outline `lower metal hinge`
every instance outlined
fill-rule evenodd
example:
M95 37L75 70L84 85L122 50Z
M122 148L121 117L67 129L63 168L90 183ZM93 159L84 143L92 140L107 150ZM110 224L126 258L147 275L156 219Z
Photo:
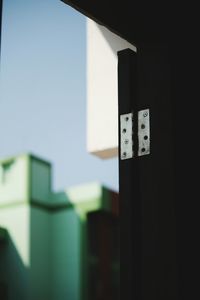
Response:
M138 112L134 120L134 115L135 114L131 113L120 115L120 138L121 142L120 146L121 160L129 159L138 156L142 156L150 154L150 113L149 109L145 109ZM135 125L134 127L134 122L137 122L137 126L138 130L137 134L135 135L134 131ZM137 152L135 153L134 149L136 148L135 145L137 145Z

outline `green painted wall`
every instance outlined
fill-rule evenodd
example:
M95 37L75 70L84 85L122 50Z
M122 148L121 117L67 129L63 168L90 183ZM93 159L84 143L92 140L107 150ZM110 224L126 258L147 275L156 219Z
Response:
M33 200L48 202L49 202L50 198L51 188L51 166L48 162L40 160L33 156L30 156L30 183L31 181L30 187L30 191L31 193L30 198Z
M7 285L9 294L9 300L88 300L87 291L87 233L86 226L88 213L103 209L109 211L111 208L109 200L110 196L110 191L96 182L73 187L61 192L56 193L51 190L51 165L47 162L40 159L32 155L26 154L0 161L0 227L6 228L9 234L8 243L0 247L0 283L4 281Z
M7 243L0 247L0 282L6 283L8 291L8 300L25 300L29 299L29 288L30 280L29 282L30 268L29 243L30 233L29 229L30 223L30 207L26 205L22 204L23 205L5 207L0 209L0 226L6 228L9 234Z
M0 162L0 207L10 204L13 205L13 203L23 202L27 201L28 196L28 192L27 190L29 178L28 169L28 156L26 155L21 155L21 156L9 158Z
M2 245L6 243L8 239L8 233L6 229L0 227L0 244Z
M80 254L81 250L80 245L80 218L73 209L69 209L52 214L52 243L51 247L52 253L52 289L53 299L72 299L77 300L81 299L81 289L80 266L81 260Z
M47 211L37 208L31 207L30 214L30 237L29 241L30 249L30 290L31 300L42 300L51 299L51 290L52 282L50 281L52 272L52 262L51 239L52 234L51 225L51 220L52 216Z

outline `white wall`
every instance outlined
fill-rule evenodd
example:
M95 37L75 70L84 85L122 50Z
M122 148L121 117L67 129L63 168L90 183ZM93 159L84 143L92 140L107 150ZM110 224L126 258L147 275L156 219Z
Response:
M118 64L117 51L129 48L136 52L136 48L125 40L116 35L104 27L95 23L95 22L87 18L87 148L88 152L92 153L102 158L107 158L116 156L118 152L118 79L117 68Z

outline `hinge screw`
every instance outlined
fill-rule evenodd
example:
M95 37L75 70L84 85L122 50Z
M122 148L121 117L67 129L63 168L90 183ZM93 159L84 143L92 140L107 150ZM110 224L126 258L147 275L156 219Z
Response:
M123 157L126 157L126 152L124 152L123 155Z
M125 141L125 144L128 144L129 142L129 140L127 138Z
M146 117L148 116L148 112L144 112L143 116Z

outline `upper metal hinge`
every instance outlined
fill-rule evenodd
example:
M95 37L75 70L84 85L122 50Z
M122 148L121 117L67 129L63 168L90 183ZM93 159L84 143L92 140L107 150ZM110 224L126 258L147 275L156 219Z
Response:
M122 160L131 158L134 156L133 145L133 113L127 113L129 114L124 114L120 116L120 123L121 141L121 158Z
M149 109L145 109L138 112L135 118L133 113L131 113L120 115L120 138L121 142L120 146L121 160L129 159L134 157L135 156L142 156L150 154L150 113ZM134 130L135 126L134 127L134 122L137 122L137 128L138 132L135 136ZM137 152L134 151L135 147L136 144L137 148Z

